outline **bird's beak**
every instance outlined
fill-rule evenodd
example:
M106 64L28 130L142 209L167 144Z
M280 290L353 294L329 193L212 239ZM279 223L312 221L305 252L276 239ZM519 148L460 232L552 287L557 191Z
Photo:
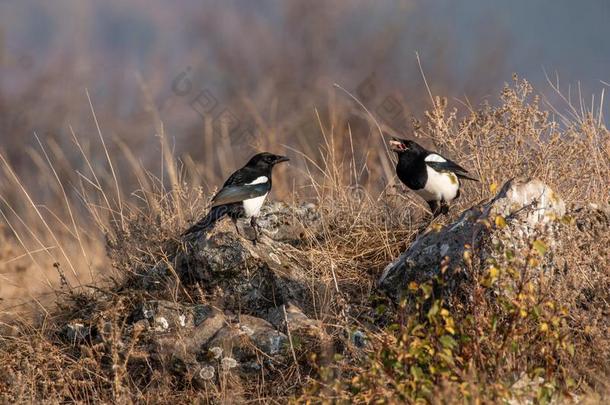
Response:
M275 164L282 163L280 162L285 162L289 161L289 158L285 156L277 155L276 157Z
M390 148L394 151L397 152L405 151L406 150L406 146L400 141L396 139L393 139L389 141Z

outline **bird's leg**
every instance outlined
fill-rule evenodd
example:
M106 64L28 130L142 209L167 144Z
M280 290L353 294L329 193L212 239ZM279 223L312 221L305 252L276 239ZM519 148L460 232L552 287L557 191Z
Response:
M441 213L442 209L439 209L439 206L438 201L434 200L429 200L431 201L427 201L434 219L435 218Z
M258 239L258 225L256 221L256 216L252 216L250 220L250 224L253 229L254 233L254 237L253 242L255 245Z
M233 217L231 218L235 228L237 235L241 236L238 226L238 223L237 218L233 218Z
M449 210L449 207L446 201L445 200L441 200L440 205L440 214L447 215Z

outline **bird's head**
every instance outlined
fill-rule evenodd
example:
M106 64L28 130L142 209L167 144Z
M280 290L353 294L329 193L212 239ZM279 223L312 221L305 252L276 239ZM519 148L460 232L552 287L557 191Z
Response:
M275 165L282 162L289 161L287 157L266 152L262 152L253 156L249 161L247 165L250 166L254 166L258 167L262 169L271 169Z
M422 148L415 142L411 140L402 139L398 138L392 138L389 142L390 148L399 155L403 154L408 152L415 153L419 152Z

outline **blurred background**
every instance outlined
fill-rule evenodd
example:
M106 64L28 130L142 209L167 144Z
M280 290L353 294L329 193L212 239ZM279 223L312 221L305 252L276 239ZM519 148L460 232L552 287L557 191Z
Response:
M338 149L351 153L356 166L367 168L356 181L382 189L393 175L370 116L355 104L348 92L365 105L376 119L394 132L408 136L412 130L412 118L421 118L431 104L421 69L433 94L444 96L463 113L483 102L497 103L502 88L514 73L529 80L537 91L560 110L567 104L548 83L558 84L564 95L599 106L600 94L610 84L610 2L606 0L514 0L507 2L435 0L374 1L358 0L182 0L178 2L155 0L0 0L0 152L3 158L0 186L2 212L18 230L35 221L45 233L64 232L78 242L72 249L85 253L81 236L69 224L78 204L69 209L66 200L80 201L84 187L124 190L127 195L141 186L135 166L146 168L162 184L178 179L210 191L255 152L264 149L292 156L292 170L304 169L302 153L319 163L324 134L337 133ZM16 263L33 252L51 249L40 239L31 248L24 242L15 251L0 253L4 263ZM284 199L302 183L295 174L277 178L274 193ZM179 175L164 176L167 152L179 160ZM57 248L57 237L51 235L49 245ZM115 193L108 205L122 202ZM98 133L102 132L108 151L107 155ZM38 239L34 228L26 239ZM383 171L370 171L382 164Z
M590 0L575 5L571 0L456 1L275 0L184 0L177 2L146 0L3 0L0 5L0 136L2 149L19 172L33 165L23 147L36 144L34 132L44 140L52 139L61 147L73 144L69 126L84 139L98 134L84 89L88 90L104 136L122 140L152 170L159 161L158 122L163 121L163 132L179 157L187 153L206 170L221 175L261 146L281 151L281 145L267 145L259 136L262 131L307 153L318 150L314 107L326 116L329 103L351 103L346 94L331 87L336 82L359 98L382 121L400 132L408 131L411 116L419 117L430 104L416 59L417 51L433 94L478 104L486 98L493 103L513 72L528 79L537 90L555 97L546 81L545 70L554 83L558 74L562 90L597 95L610 81L610 1ZM228 127L229 137L205 141L206 125L222 136L222 127Z

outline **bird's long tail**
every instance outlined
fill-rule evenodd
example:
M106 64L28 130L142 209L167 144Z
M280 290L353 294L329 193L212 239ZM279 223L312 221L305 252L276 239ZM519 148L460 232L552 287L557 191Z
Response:
M206 216L182 233L182 236L185 236L204 231L206 232L212 229L217 221L223 217L227 213L226 206L216 206L211 209Z
M465 179L473 181L480 182L480 180L472 175L468 173L459 172L461 173L456 173L459 178Z

